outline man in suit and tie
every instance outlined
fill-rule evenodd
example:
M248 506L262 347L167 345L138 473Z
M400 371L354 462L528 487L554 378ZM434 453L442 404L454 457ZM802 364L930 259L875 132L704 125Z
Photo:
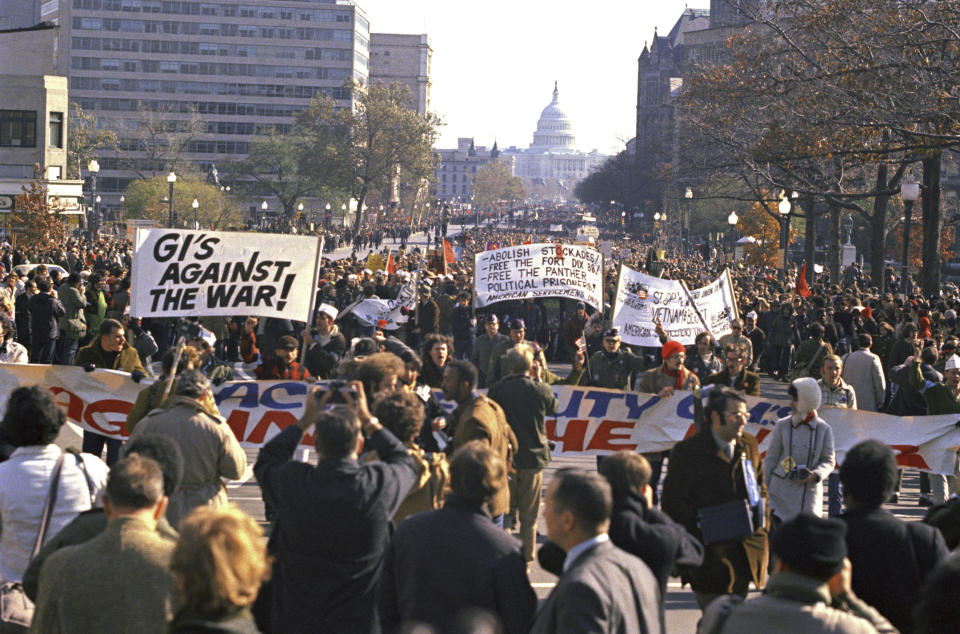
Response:
M568 469L557 471L547 491L544 515L549 539L561 547L566 553L562 575L538 614L530 634L542 634L558 632L595 632L643 634L664 632L662 599L656 577L642 560L619 549L612 544L607 533L612 507L611 489L606 480L596 472Z
M747 361L741 348L733 344L729 344L724 348L725 370L712 374L703 381L704 385L724 385L746 395L755 396L759 395L759 375L746 369Z

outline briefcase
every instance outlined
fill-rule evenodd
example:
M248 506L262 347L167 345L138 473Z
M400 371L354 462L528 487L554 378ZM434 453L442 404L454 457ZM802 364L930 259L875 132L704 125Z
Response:
M705 544L711 544L719 542L740 539L754 532L753 514L747 500L741 499L726 503L704 507L698 509L698 520Z

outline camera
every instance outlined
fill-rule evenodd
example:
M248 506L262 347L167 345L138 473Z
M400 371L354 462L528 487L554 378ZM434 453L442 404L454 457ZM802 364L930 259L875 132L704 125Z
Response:
M355 402L356 400L356 391L346 380L338 379L326 381L326 387L321 391L316 392L316 396L319 400L326 392L330 392L331 396L327 402L328 405L340 404L344 405L348 404L348 400L343 395L349 393Z
M798 465L790 470L786 475L788 480L804 480L810 476L811 472L805 465Z

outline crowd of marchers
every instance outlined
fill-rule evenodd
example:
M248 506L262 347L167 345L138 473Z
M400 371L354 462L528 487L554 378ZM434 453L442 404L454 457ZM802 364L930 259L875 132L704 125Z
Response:
M729 267L739 305L729 333L718 339L703 331L689 347L662 335L659 348L629 347L611 320L611 307L550 298L473 307L471 254L486 248L539 240L520 228L480 227L450 238L462 255L439 272L426 268L427 250L410 244L382 245L393 271L369 269L363 253L324 262L312 323L255 317L140 320L129 316L131 249L126 241L70 242L30 253L4 246L0 362L49 363L125 371L136 383L149 376L126 420L126 442L86 431L81 452L62 451L55 441L66 416L42 385L12 391L0 427L0 571L8 591L34 600L33 631L320 632L436 631L573 632L663 632L668 578L690 585L703 612L701 632L960 632L953 591L960 581L960 562L948 553L960 543L960 514L955 474L921 474L924 522L903 522L882 506L899 495L903 476L890 449L874 439L858 443L838 465L830 419L838 407L903 416L960 413L960 356L956 356L959 295L948 285L937 297L906 296L892 273L882 289L871 287L854 264L837 281L820 274L809 287L771 269L725 262L715 250L663 254L620 236L608 236L616 254L604 271L605 298L614 297L618 263L700 287ZM598 460L597 471L564 469L543 481L553 446L544 421L558 412L558 383L659 394L707 387L697 413L697 432L665 452L620 452ZM217 407L214 391L243 370L261 380L328 380L307 390L301 418L262 446L251 468L263 495L268 532L227 501L225 482L243 477L248 459ZM762 373L787 382L791 413L774 426L762 458L756 438L745 432L747 395L757 395ZM416 299L401 329L386 331L343 311L362 299L393 299L407 284L416 284ZM558 580L540 606L528 576L535 560ZM305 442L316 449L316 465L295 459ZM547 365L570 363L560 376Z

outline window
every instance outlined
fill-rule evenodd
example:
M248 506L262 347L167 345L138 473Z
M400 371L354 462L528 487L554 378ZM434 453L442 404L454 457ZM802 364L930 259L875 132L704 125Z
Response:
M17 147L36 147L36 111L0 110L0 146Z
M49 112L48 146L54 148L63 148L63 113L59 112Z

